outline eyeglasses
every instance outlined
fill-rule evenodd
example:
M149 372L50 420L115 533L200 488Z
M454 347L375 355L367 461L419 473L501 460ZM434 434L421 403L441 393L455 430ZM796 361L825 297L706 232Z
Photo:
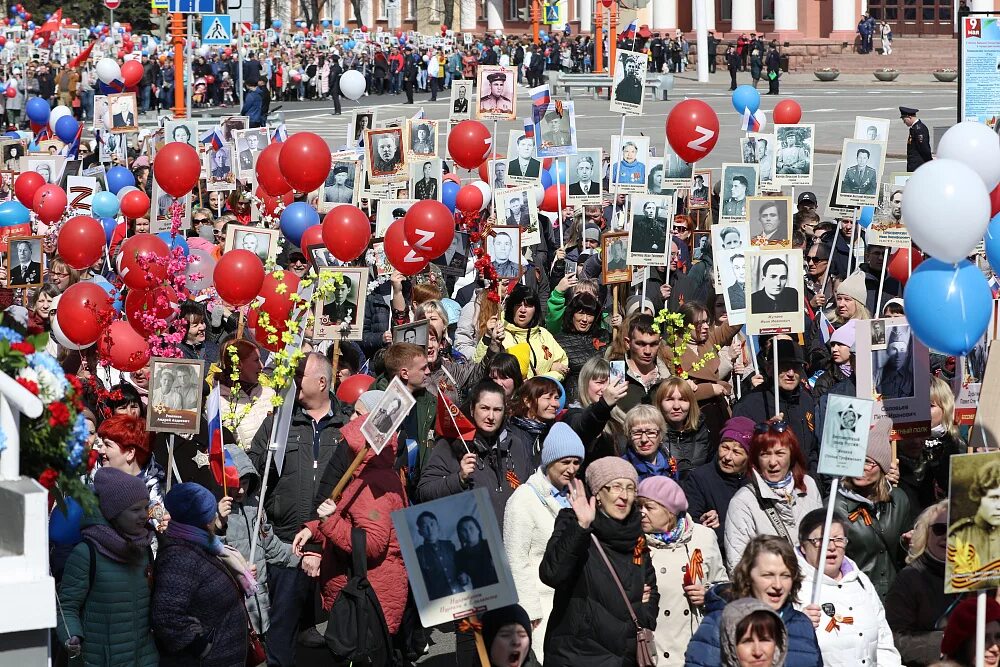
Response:
M659 437L660 433L659 429L651 429L649 430L637 430L631 431L631 437L634 439L644 439L642 438L656 439Z
M633 485L623 485L619 483L615 483L610 485L606 485L601 489L603 490L617 496L623 495L623 493L629 496L634 496L637 492L637 488Z
M778 433L782 433L788 429L788 424L782 420L771 422L762 422L755 425L755 433L761 434L769 431Z
M948 527L946 523L942 523L938 522L930 525L931 532L938 537L944 536L947 532Z
M837 549L845 549L849 541L847 537L832 537L828 539L828 544L833 546ZM807 542L817 549L821 548L822 544L822 537L815 538L806 538L805 542Z
M878 467L878 463L870 459L866 459L864 463L864 468L867 470L872 470Z
M806 256L804 260L808 263L820 263L828 261L826 258L821 258L813 256Z
M674 225L672 229L673 229L674 232L684 232L689 231L689 227L682 225Z

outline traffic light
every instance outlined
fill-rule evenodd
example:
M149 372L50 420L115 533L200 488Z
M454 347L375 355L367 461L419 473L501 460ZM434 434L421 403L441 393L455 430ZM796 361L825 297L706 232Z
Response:
M526 6L518 9L517 14L519 20L525 22L531 22L530 9L528 6Z

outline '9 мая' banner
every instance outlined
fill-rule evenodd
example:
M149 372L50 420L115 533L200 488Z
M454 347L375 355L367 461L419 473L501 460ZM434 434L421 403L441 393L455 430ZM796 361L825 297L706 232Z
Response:
M1000 119L1000 18L987 18L976 16L962 16L961 34L963 39L962 52L960 111L962 120L974 120L983 122L996 130Z

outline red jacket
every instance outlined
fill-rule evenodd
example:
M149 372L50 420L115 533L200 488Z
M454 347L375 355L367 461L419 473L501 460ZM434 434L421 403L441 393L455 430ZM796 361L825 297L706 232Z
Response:
M390 634L395 634L399 629L408 592L407 574L396 532L389 514L406 506L405 491L399 474L393 469L397 441L394 436L378 456L370 450L344 490L333 514L324 520L306 523L323 549L321 572L322 599L324 609L329 611L346 583L351 561L351 527L363 528L367 534L368 577L380 602ZM355 456L366 442L360 431L364 418L358 416L340 430L345 441Z

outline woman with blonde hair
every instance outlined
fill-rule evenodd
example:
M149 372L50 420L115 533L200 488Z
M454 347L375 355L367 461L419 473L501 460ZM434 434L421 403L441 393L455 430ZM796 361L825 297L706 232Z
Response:
M674 376L663 381L658 387L652 404L659 409L665 422L665 437L663 443L668 458L676 460L676 477L708 461L712 456L711 436L693 390L687 380Z
M640 480L655 476L677 477L677 461L664 449L663 440L667 426L659 409L648 404L640 404L630 409L625 418L626 448L622 457L633 465L638 472Z
M475 352L477 344L490 329L489 323L492 318L499 317L499 303L489 298L489 292L485 289L480 289L472 299L462 307L455 333L454 348L467 359L471 359Z
M954 394L949 383L938 377L932 375L930 384L931 424L931 434L929 438L913 438L901 440L898 444L898 453L901 488L905 489L912 505L925 507L947 497L949 486L949 462L952 455L966 453L967 447L955 422L955 403Z
M603 427L595 436L584 441L588 459L593 460L606 456L619 456L624 446L623 423L626 415L617 405L627 389L627 384L623 380L612 384L610 376L610 363L598 356L593 356L582 367L579 374L577 400L569 405L566 416L566 421L572 424L599 419L603 421Z

